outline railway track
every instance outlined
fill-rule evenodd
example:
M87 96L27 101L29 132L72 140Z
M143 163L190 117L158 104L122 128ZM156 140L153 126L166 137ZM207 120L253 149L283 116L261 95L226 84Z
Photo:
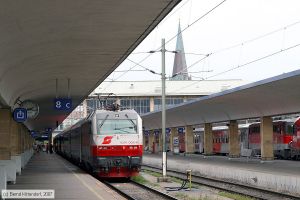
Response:
M144 185L138 183L133 181L123 182L111 182L105 181L104 183L128 199L133 200L178 200L177 198L173 197L154 189Z
M243 195L246 195L252 197L256 199L268 200L272 199L273 200L293 200L300 199L300 197L295 196L288 194L279 193L274 191L262 189L263 188L257 188L252 186L239 184L240 183L234 183L226 181L209 178L202 176L192 174L192 182L198 184L203 185L221 190L225 190L226 191ZM170 176L184 180L186 176L185 172L183 172L172 170L168 170L168 176ZM141 170L147 170L160 173L162 169L158 167L147 165L143 165Z

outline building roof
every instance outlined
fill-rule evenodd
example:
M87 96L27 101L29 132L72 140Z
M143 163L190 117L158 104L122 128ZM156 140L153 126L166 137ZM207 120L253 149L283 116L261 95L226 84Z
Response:
M209 80L201 81L197 80L177 81L166 81L166 94L170 96L194 95L199 96L208 95L219 92L242 85L246 84L246 81L239 79L232 79L228 80ZM98 87L94 91L91 95L99 94L104 93L113 93L117 96L161 96L161 83L160 79L155 81L124 81L104 82Z
M1 40L0 51L1 60L0 69L0 106L14 108L18 102L28 100L33 101L39 105L39 115L34 119L28 119L24 123L29 130L43 131L47 128L54 128L66 118L68 114L122 63L131 53L169 13L181 0L140 0L120 1L98 0L84 1L80 0L62 1L45 0L41 1L12 1L0 1L1 13L0 21L1 27L0 36ZM54 108L54 97L72 97L72 109L62 111Z
M166 110L166 127L175 127L188 125L192 125L242 119L266 116L273 116L300 112L300 92L299 88L300 84L300 69L292 72L242 86L204 97L172 107ZM152 129L161 128L161 111L156 111L142 116L143 122L143 126L147 129Z

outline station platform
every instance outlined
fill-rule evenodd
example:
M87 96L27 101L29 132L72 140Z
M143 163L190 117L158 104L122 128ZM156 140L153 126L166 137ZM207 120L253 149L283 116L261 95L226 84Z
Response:
M58 200L63 199L76 200L80 200L84 199L89 200L101 200L114 199L118 200L122 199L126 199L92 176L83 171L79 168L66 160L55 154L49 154L42 152L35 154L28 163L24 170L22 171L22 175L17 176L16 184L11 184L7 186L7 189L26 189L30 190L37 189L39 190L44 189L51 189L55 190L55 199Z
M288 193L300 197L300 161L281 160L265 161L261 161L260 159L242 158L229 158L225 156L206 156L195 154L177 155L167 154L167 169L181 171L192 170L193 174L213 178L245 184L254 186L259 188L263 188L279 192ZM160 153L155 154L145 153L143 156L143 164L157 167L161 167L162 163L162 154Z

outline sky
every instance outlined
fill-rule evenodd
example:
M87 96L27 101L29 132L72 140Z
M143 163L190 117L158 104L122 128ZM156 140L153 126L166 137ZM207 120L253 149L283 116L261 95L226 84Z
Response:
M173 9L173 10L149 35L117 69L108 77L107 81L159 80L161 77L146 71L133 71L135 70L144 70L139 64L160 74L161 70L161 53L158 52L150 54L146 52L160 49L162 37L166 40L166 49L170 51L175 50L178 25L180 20L188 70L193 80L242 79L248 82L253 82L299 69L300 65L300 0L227 0L207 15L200 19L199 18L224 0L184 0ZM166 73L167 77L171 76L173 67L174 57L174 53L167 52L166 55ZM126 73L117 71L130 70Z

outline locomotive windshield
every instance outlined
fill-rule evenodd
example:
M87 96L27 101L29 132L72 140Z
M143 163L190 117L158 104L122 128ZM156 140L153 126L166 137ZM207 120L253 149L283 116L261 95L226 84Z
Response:
M97 123L97 134L99 135L118 134L136 134L137 132L136 120L129 119L125 119L113 120L108 119L106 120L98 120Z

